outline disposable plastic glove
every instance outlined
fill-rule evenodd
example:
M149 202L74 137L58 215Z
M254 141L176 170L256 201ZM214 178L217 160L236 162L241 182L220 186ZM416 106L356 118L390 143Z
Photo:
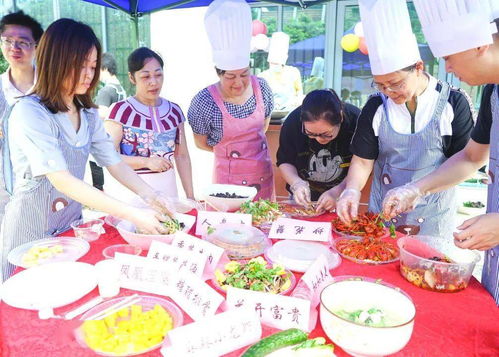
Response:
M290 187L293 194L293 197L296 202L301 205L308 207L311 203L311 194L309 184L308 182L301 179L300 179L296 181Z
M336 207L336 211L341 220L346 223L350 224L352 220L356 219L358 214L358 210L361 194L359 190L351 188L344 190L341 194L337 202Z
M419 202L423 196L423 194L418 187L410 183L405 185L389 190L386 195L383 201L382 208L383 214L385 218L392 218L402 213L412 210Z

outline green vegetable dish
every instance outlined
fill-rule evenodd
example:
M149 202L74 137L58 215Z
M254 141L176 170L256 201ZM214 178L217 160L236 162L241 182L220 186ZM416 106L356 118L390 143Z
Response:
M475 201L468 201L463 203L463 206L469 208L484 208L485 206L482 202L478 201L474 202Z
M167 233L165 234L173 234L178 231L181 231L185 226L185 224L181 222L174 218L171 218L173 219L163 222L163 224L167 230Z
M358 324L375 327L384 327L389 326L387 322L386 314L381 310L377 308L371 308L367 310L360 309L352 311L339 310L334 313L338 316Z
M227 290L228 286L239 288L276 294L284 292L290 288L292 284L291 277L291 273L287 272L282 266L276 265L272 267L268 267L268 263L261 257L251 259L247 264L242 264L237 261L232 261L226 264L223 272L217 269L215 275L216 282L223 290Z
M280 208L278 203L267 200L261 199L255 202L249 201L242 204L238 212L241 213L252 214L252 221L254 225L259 225L268 222L272 222L282 215Z

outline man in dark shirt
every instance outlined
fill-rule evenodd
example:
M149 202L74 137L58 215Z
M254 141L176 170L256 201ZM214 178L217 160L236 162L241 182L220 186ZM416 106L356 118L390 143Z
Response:
M330 90L316 90L309 93L304 100L302 105L289 114L281 129L280 136L280 143L277 155L277 163L285 180L287 190L294 195L294 199L301 204L308 204L310 200L315 201L319 200L324 209L332 209L334 205L334 200L341 191L340 185L347 173L352 155L349 148L360 110L351 104L342 103L334 91ZM333 196L326 201L327 194L322 196L326 191ZM339 192L331 191L334 187Z
M103 120L108 116L109 108L113 103L126 99L126 93L116 76L117 72L117 65L113 56L107 52L102 55L100 74L100 79L105 85L99 90L95 99L95 104L99 105L99 115ZM93 160L90 160L90 164L93 186L103 191L104 179L103 169L96 164Z

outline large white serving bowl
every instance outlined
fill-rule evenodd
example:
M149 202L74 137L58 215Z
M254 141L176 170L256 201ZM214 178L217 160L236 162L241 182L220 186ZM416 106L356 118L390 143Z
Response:
M412 334L416 310L411 298L397 287L368 278L347 276L334 277L334 282L324 288L321 294L320 318L322 326L327 336L349 354L356 356L369 357L390 355L399 351L408 343ZM385 327L375 327L359 324L340 317L335 313L339 310L354 311L360 309L367 310L374 307L380 309L397 321L393 326Z
M255 197L257 193L257 189L254 187L238 185L218 184L210 184L204 191L204 200L211 206L217 210L225 212L230 212L238 210L243 203L247 201L252 201ZM217 194L218 193L233 193L240 196L244 196L244 198L226 198L210 196L213 194Z

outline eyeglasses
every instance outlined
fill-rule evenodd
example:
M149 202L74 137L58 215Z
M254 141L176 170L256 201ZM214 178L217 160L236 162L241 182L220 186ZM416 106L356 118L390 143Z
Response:
M0 38L0 43L1 41L2 46L7 47L14 48L18 48L25 51L30 49L35 46L35 43L30 42L22 40L18 41L7 38Z
M302 133L310 138L319 138L327 140L329 140L333 139L338 135L339 129L340 126L337 127L336 130L334 128L331 132L331 134L327 134L323 133L319 134L309 132L306 128L305 130L304 124L302 122Z
M401 90L405 88L410 73L399 83L394 85L386 86L379 84L378 84L373 81L372 80L371 86L372 88L377 90L381 92L396 92Z

